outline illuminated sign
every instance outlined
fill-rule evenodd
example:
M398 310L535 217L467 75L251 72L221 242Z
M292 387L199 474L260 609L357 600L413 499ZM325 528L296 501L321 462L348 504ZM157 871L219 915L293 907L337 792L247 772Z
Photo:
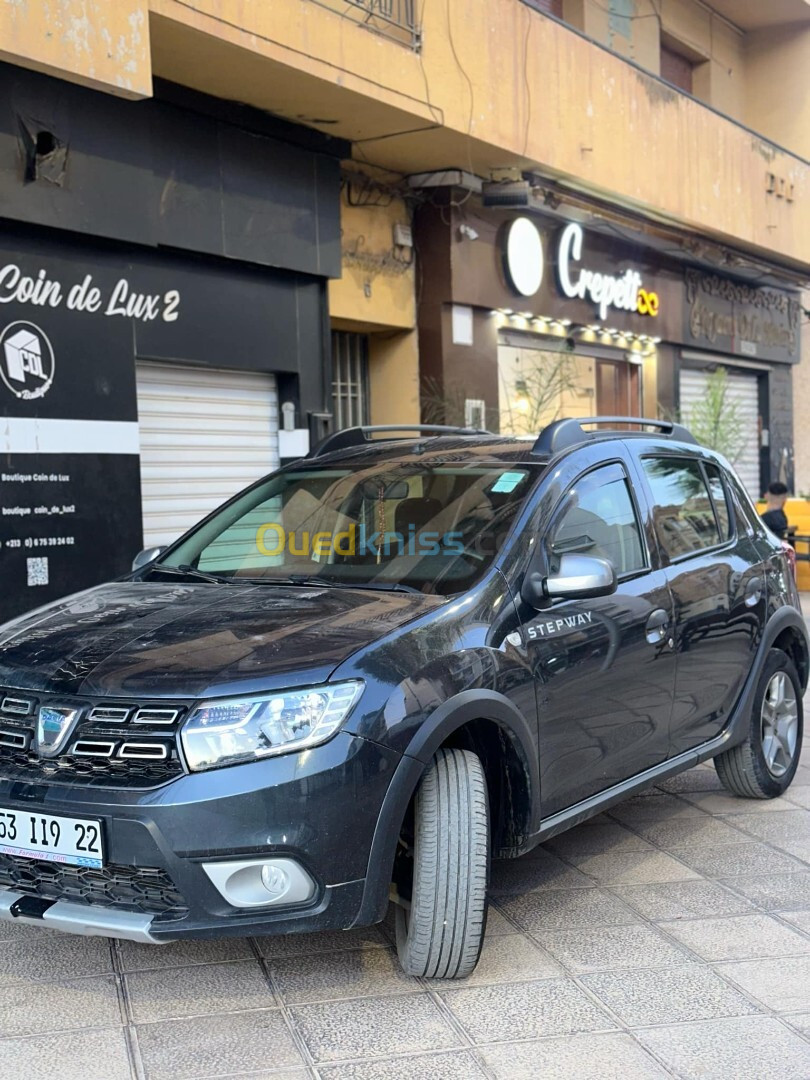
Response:
M659 298L657 293L644 288L641 275L636 269L627 269L620 277L571 265L581 263L584 235L582 227L575 222L564 227L559 240L557 263L557 276L560 289L567 297L589 300L597 307L601 318L605 320L609 307L655 317L659 312Z
M660 304L658 292L645 288L641 274L637 269L629 268L619 275L593 270L582 265L585 234L579 223L570 223L561 232L557 248L557 280L560 291L567 297L590 301L598 311L602 320L606 319L609 309L632 312L644 316L658 317ZM508 282L515 293L524 297L533 297L539 290L543 281L545 263L543 237L532 220L524 216L513 220L506 229L503 251L504 266Z
M510 223L506 236L504 259L507 276L513 289L522 296L530 297L536 294L542 282L544 269L544 256L542 238L534 223L528 217L518 217Z

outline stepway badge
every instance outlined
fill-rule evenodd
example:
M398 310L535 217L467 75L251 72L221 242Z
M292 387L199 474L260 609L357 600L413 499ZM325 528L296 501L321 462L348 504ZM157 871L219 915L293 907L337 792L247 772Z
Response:
M530 624L525 629L530 640L550 637L583 627L589 626L593 620L593 614L590 610L569 616L547 619Z

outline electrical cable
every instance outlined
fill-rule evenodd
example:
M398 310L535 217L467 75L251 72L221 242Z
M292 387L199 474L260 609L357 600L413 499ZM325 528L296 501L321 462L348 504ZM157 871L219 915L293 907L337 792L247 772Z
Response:
M455 62L458 69L466 81L469 89L470 103L467 136L467 151L469 171L472 175L476 172L473 164L470 143L472 135L472 130L474 115L474 85L469 75L460 60L455 44L451 20L451 0L446 0L446 15L448 42Z
M532 101L531 86L528 74L529 44L533 22L531 15L527 10L527 20L528 24L525 38L524 51L523 74L526 91L526 121L524 135L524 143L522 156L525 158L528 150L528 144L530 133L530 127L532 107Z

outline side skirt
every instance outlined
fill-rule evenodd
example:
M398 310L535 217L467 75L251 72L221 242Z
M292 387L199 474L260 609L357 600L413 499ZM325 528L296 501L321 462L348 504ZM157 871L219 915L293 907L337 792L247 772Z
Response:
M732 744L732 727L728 726L722 733L711 740L649 769L542 820L541 827L529 847L546 840L576 825L666 778L684 771L722 752Z

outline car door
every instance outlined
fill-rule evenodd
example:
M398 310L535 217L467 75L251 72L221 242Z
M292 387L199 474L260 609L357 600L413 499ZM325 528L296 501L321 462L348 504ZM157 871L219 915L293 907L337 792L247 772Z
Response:
M570 479L550 516L538 521L538 556L547 573L556 573L562 554L573 552L606 558L616 569L617 587L612 595L576 600L556 600L540 611L521 600L520 615L537 689L540 743L542 816L546 817L667 759L670 715L674 685L674 661L667 643L672 611L665 573L654 566L626 467L618 460L607 460Z
M723 729L754 659L765 603L765 574L751 539L738 525L722 470L716 463L692 454L662 453L641 455L640 464L649 488L655 530L674 604L673 635L677 657L670 753L673 757L714 737Z

